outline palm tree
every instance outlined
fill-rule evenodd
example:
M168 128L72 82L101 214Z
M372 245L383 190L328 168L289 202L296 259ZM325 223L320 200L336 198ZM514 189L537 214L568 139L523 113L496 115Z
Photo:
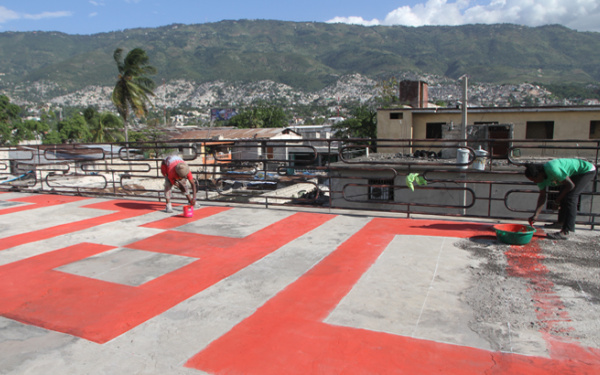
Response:
M96 143L115 142L123 141L123 136L120 132L120 130L122 123L118 116L110 112L107 112L100 114L94 118L93 125L89 122L92 134L92 142Z
M125 141L128 145L128 118L130 108L138 118L144 116L148 113L148 103L152 106L148 96L154 96L153 89L156 87L154 81L147 76L156 74L156 70L153 66L149 65L149 59L145 51L140 48L135 48L128 53L124 60L122 58L122 49L117 47L113 56L118 68L119 76L111 98L124 122Z

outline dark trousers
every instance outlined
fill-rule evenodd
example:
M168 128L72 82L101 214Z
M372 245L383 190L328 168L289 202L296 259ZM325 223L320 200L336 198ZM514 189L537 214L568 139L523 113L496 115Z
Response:
M564 226L562 228L563 232L571 232L575 231L575 225L577 213L577 203L581 194L587 186L594 178L596 171L594 170L584 174L576 175L570 177L575 186L563 199L560 205L558 217L558 221Z

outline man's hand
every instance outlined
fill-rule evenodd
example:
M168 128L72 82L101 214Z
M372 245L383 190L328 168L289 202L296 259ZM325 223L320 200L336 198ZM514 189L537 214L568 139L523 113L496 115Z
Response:
M537 220L537 217L538 216L534 215L528 219L528 222L532 227L533 225Z
M189 204L189 205L194 206L195 206L195 204L196 200L192 198L189 194L186 194L186 198Z

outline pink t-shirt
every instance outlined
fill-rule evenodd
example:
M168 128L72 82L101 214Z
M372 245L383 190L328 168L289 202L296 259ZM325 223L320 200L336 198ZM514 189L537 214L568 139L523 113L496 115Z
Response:
M169 179L170 183L174 184L179 177L175 169L176 165L185 162L178 156L169 156L162 161L161 167L161 171L162 175ZM191 171L187 174L187 179L191 182L193 182L193 177Z

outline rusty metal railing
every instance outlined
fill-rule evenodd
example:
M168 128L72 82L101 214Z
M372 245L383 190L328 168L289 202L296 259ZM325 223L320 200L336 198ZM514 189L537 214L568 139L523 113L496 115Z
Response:
M600 154L600 140L515 140L481 139L475 140L399 139L298 139L276 140L254 139L232 140L191 139L177 142L144 142L125 144L43 145L0 147L0 191L12 191L93 196L128 197L162 200L164 179L160 172L160 163L167 154L180 154L190 166L198 187L198 200L209 202L234 202L266 206L275 205L306 206L392 212L410 215L428 215L517 220L525 220L533 212L538 191L536 186L523 177L523 166L530 162L542 162L559 157L574 157L586 159L598 167ZM582 194L579 204L578 223L594 227L599 223L600 209L597 173L589 189ZM408 184L405 178L412 173L420 176L427 185ZM541 220L553 220L556 212L548 208L542 212ZM183 195L175 194L175 201L185 202ZM482 156L481 150L487 150L487 157Z

